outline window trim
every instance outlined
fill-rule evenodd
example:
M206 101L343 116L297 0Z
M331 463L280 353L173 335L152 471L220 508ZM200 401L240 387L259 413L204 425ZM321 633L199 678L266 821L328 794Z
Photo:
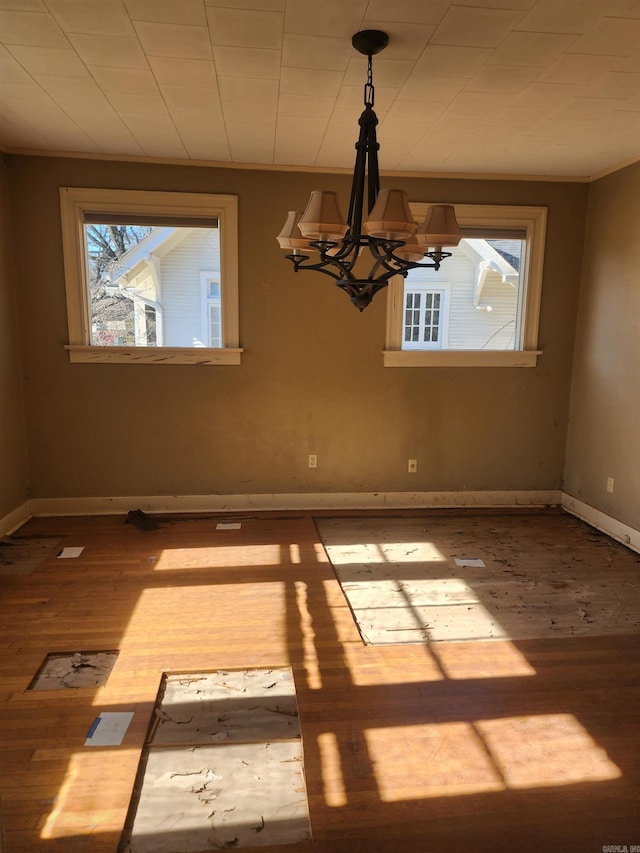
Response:
M547 207L455 204L456 216L461 227L512 228L518 227L526 231L525 249L522 265L522 281L519 341L519 350L448 350L442 349L402 350L402 327L405 279L398 275L390 281L387 296L386 344L383 354L383 366L388 367L535 367L542 351L538 349L538 337L547 214ZM419 221L424 218L429 204L410 202L412 215ZM446 258L441 269L446 274Z
M243 350L239 345L238 283L238 203L237 196L199 193L60 187L60 201L69 341L65 347L71 363L106 363L240 365ZM176 218L218 218L221 241L222 326L224 346L219 348L131 347L103 347L90 344L90 319L87 268L83 228L85 211L115 214L129 214Z

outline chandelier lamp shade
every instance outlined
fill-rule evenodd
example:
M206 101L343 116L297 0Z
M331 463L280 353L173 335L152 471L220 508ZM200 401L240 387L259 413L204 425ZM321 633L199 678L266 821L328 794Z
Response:
M294 271L313 270L329 275L349 296L353 304L361 311L370 304L375 294L385 287L393 276L404 275L413 268L431 268L438 270L442 261L452 254L444 248L456 246L462 237L452 205L438 204L430 207L423 223L419 225L413 219L405 191L397 189L380 189L376 128L378 120L374 110L374 91L371 58L388 45L388 34L377 30L364 30L352 36L353 47L368 58L367 82L364 87L364 110L359 119L360 129L347 218L343 219L336 192L324 190L313 190L303 213L290 210L283 228L277 238L280 247L291 252L285 256L292 262ZM365 274L368 266L368 274L361 278L363 264Z

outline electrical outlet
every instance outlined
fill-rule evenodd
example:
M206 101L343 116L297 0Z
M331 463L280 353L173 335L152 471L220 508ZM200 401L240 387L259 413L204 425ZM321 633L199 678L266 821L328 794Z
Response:
M607 478L606 491L609 493L613 493L614 489L614 478L610 477Z
M409 459L408 462L408 473L416 473L417 471L417 459Z
M311 468L317 468L317 455L315 454L310 454L308 457L308 467Z

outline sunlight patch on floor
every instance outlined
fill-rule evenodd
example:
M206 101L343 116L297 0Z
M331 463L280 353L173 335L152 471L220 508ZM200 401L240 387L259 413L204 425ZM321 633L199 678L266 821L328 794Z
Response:
M245 566L268 566L279 565L283 562L280 544L261 544L256 545L216 546L201 548L186 548L164 549L153 567L159 571L169 570L173 571L178 570L205 568L231 568Z
M139 758L139 750L118 748L118 761L113 764L107 759L111 751L99 749L74 753L70 759L65 777L56 796L54 807L44 822L39 836L44 839L51 839L82 835L93 836L101 832L120 831L126 811L120 793L121 778L129 776L134 778Z
M334 732L325 732L318 735L318 746L320 757L322 778L326 805L333 808L345 806L348 802L344 783L337 736Z
M486 742L501 770L509 788L526 788L572 784L616 779L621 777L621 771L610 759L604 749L598 745L575 717L569 714L547 714L477 721L477 729Z
M368 729L365 736L382 799L386 802L423 799L529 788L550 787L617 779L622 773L574 716L565 713L478 721ZM402 767L402 776L397 775L396 767Z
M533 676L537 673L524 654L511 642L506 640L488 644L479 644L473 641L466 644L462 642L451 645L444 643L431 648L431 653L437 655L438 661L449 679L468 680L491 678L508 678Z
M301 581L296 581L295 585L297 606L300 618L300 628L303 651L303 663L306 675L307 685L311 690L318 690L322 688L322 679L319 660L315 643L315 632L313 628L313 620L308 608L307 591L307 584Z
M502 791L504 787L501 777L475 733L471 724L466 722L454 722L389 727L364 731L368 750L373 764L381 799L386 802L464 795L483 792Z

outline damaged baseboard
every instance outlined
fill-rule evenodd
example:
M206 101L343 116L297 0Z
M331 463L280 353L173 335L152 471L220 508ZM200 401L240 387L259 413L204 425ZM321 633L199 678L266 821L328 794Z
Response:
M561 498L561 506L567 511L636 552L640 554L640 531L623 523L573 496L563 492Z
M68 498L42 498L31 501L31 514L36 516L125 514L133 509L139 509L146 513L219 512L314 510L444 508L467 507L518 507L558 505L562 496L559 490L504 491L385 492L365 493L314 493L215 495L155 496Z

